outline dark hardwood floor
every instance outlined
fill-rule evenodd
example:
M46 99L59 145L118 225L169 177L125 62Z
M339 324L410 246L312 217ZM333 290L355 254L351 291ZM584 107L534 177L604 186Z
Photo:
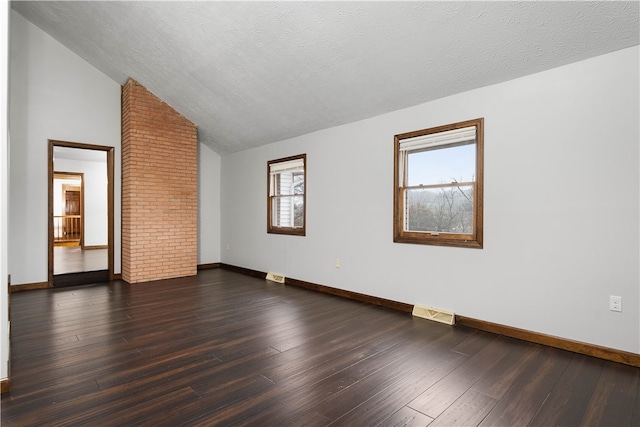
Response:
M198 276L129 286L121 282L79 287L22 292L11 295L12 329L11 392L2 396L2 426L177 426L184 425L321 426L403 426L528 426L627 426L640 424L640 369L462 327L452 327L416 318L399 312L291 286L282 285L220 269L199 271Z

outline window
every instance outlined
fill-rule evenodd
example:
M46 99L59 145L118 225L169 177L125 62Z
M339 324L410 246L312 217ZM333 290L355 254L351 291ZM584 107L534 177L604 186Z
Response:
M274 160L268 161L268 223L267 232L272 233L298 235L305 235L306 200L305 193L306 169L306 154Z
M394 242L478 248L483 247L483 118L401 134L395 136L394 201Z

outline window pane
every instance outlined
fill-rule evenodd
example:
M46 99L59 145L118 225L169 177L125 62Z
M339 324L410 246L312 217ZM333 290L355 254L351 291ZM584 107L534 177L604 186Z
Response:
M285 172L286 173L275 174L274 178L276 182L276 195L293 195L292 182L293 182L292 178L292 174Z
M292 188L293 194L300 195L300 194L304 194L305 185L304 180L304 173L300 172L296 172L292 174Z
M274 180L274 195L285 195L304 194L304 174L296 172L295 173L289 172L285 172L272 175L272 179Z
M305 217L305 182L306 154L267 161L267 174L269 185L267 203L267 214L268 218L267 233L284 234L302 236L306 234Z
M476 163L475 154L475 143L472 144L419 152L408 152L408 181L407 186L412 186L458 182L468 182L475 181L475 167Z
M473 186L454 186L435 189L413 189L405 191L405 204L406 208L405 231L454 233L469 234L473 232Z
M303 227L304 223L304 198L301 196L293 196L294 210L294 222L293 227Z
M295 195L297 196L274 197L272 204L272 216L273 226L278 227L287 227L291 228L296 227L303 227L304 223L304 197Z

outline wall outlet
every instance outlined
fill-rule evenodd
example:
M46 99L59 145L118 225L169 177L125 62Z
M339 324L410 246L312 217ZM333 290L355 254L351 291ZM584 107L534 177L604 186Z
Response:
M335 262L335 268L338 269L340 268L340 259L336 259Z
M226 247L226 251L230 251L230 244L227 244Z
M622 312L622 298L623 297L619 296L610 295L610 311Z

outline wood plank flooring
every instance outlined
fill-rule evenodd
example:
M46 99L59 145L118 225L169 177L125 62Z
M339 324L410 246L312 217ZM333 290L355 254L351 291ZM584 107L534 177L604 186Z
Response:
M122 282L16 293L11 296L12 325L11 392L2 396L2 426L214 426L235 425L268 426L549 426L553 425L618 426L640 425L640 369L466 328L441 325L398 312L300 288L276 284L221 269L203 270L197 276L130 286Z

